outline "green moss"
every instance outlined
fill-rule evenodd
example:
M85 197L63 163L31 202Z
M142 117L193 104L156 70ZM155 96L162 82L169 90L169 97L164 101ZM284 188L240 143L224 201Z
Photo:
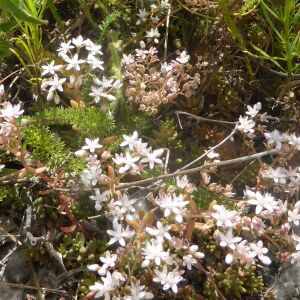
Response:
M65 147L65 143L59 138L55 138L55 135L45 126L30 126L22 128L22 135L24 142L27 147L31 152L32 158L41 161L44 165L48 166L50 170L56 170L60 168L64 168L70 172L74 172L79 171L83 168L84 164L82 159L77 159L71 156L71 152Z
M59 107L46 110L38 113L33 117L29 118L32 120L44 125L53 126L62 126L66 125L75 126L78 130L81 137L98 137L102 138L111 134L114 127L114 122L112 117L107 113L102 111L98 108L84 108L80 109L72 108L63 108Z
M216 192L203 188L199 188L193 192L193 194L194 200L199 207L200 209L205 210L209 209L209 207L212 201L216 200L219 205L224 205L227 209L236 210L237 210L236 204L235 201L227 197L218 195Z

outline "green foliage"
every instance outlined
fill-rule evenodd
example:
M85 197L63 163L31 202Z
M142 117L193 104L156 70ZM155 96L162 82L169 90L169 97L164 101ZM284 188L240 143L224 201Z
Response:
M55 125L53 126L62 125L71 125L69 126L75 125L79 133L82 138L87 137L101 137L109 136L114 128L114 122L112 117L106 112L101 111L97 108L84 108L80 109L72 108L65 108L60 107L56 108L53 108L39 112L29 119L45 125Z
M231 199L222 195L221 196L216 193L205 188L197 188L193 193L194 200L199 207L200 209L205 210L209 209L209 207L212 201L216 200L218 205L223 205L228 209L233 210L237 210L236 204L235 204L234 200Z
M97 255L105 251L106 249L105 244L103 240L98 240L94 238L94 239L87 241L83 233L79 232L76 235L72 234L68 234L64 235L63 240L60 245L58 250L62 255L63 259L67 259L66 267L72 267L72 268L81 266L83 264L85 265L90 264L97 263L98 259Z
M259 4L260 0L245 0L242 5L239 11L234 15L242 16L246 15L250 13L256 9Z
M246 295L257 296L262 292L263 286L262 276L257 276L255 267L243 270L239 269L235 269L232 267L227 267L226 270L219 270L216 272L215 279L218 287L222 293L226 297L230 297L230 299L245 299ZM206 281L204 285L204 293L209 300L216 300L217 298L215 288L210 282ZM224 267L218 266L222 269Z
M61 31L63 32L65 31L65 27L63 23L62 19L59 13L58 12L53 0L48 0L47 5L56 21Z
M29 126L23 128L22 133L23 138L26 145L31 149L32 153L32 157L40 161L45 165L46 165L52 170L56 170L63 167L65 169L70 172L70 171L77 172L81 170L84 166L82 159L78 158L76 159L70 156L71 154L69 150L65 146L64 142L59 138L55 138L54 134L45 126Z
M30 16L32 16L33 20L39 20L39 22L31 22L22 18L15 17L18 27L21 32L20 35L12 39L13 45L9 50L15 55L22 65L32 81L33 84L36 84L36 80L38 79L40 74L40 70L38 64L41 60L44 52L42 42L42 35L41 24L44 24L46 22L41 20L43 14L47 4L47 0L25 0L22 4L23 10Z
M25 22L33 24L45 24L49 23L45 20L43 20L38 17L34 14L26 9L28 5L30 6L35 4L35 1L33 0L18 1L14 0L0 0L0 8L4 10L12 15L19 21Z
M94 29L96 29L98 28L96 23L92 15L91 10L91 5L88 1L84 0L78 0L80 7L85 16Z
M0 38L0 60L1 60L9 56L11 52L10 53L9 45L4 39Z
M145 179L156 177L162 175L162 172L160 170L156 169L148 169L144 170L141 174L142 178Z
M70 206L70 209L73 215L77 220L81 219L85 219L89 216L91 215L91 214L94 210L94 202L93 202L86 196L79 199L78 200L78 201Z
M298 27L300 19L300 3L296 0L287 0L282 3L275 1L268 1L260 0L260 6L265 19L272 31L273 43L273 47L279 47L278 51L272 55L268 55L260 49L254 48L256 50L267 59L271 60L277 66L282 70L287 72L288 74L300 72L300 64L296 62L300 54L300 32Z
M161 121L159 126L159 130L155 131L154 132L155 142L157 143L161 146L166 147L172 149L179 149L183 147L182 143L180 139L180 135L176 129L175 121L171 119L166 119L168 120Z
M101 45L109 33L110 27L111 29L112 24L114 24L120 16L121 14L121 12L117 10L106 16L99 26L100 31L100 35L98 39L98 43Z
M4 186L2 187L1 185L0 190L0 203L8 197L11 193L11 188L9 187L4 187Z
M97 280L96 275L95 273L89 272L90 273L86 274L86 277L80 281L80 285L78 291L79 289L79 294L84 296L90 291L89 287L94 284Z

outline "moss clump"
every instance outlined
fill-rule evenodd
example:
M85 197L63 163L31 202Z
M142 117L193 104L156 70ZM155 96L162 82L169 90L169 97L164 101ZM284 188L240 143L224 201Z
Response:
M102 111L98 108L83 108L79 109L75 108L52 108L38 113L33 117L29 118L31 120L44 125L53 126L65 126L67 125L75 127L79 133L81 137L100 137L100 138L111 135L112 131L114 128L114 122L112 117L107 113Z
M25 143L31 151L31 155L34 159L38 160L48 167L52 171L56 171L61 168L65 169L69 172L77 172L81 170L84 166L83 160L80 158L78 159L71 156L71 152L67 149L64 142L60 138L56 138L54 134L45 126L30 126L28 127L24 127L22 131L22 136Z
M216 200L219 205L223 205L228 209L233 210L237 210L237 208L235 202L231 199L227 197L222 195L218 195L216 192L203 188L199 188L193 192L193 194L194 200L199 207L200 209L205 210L209 209L209 207L212 201Z

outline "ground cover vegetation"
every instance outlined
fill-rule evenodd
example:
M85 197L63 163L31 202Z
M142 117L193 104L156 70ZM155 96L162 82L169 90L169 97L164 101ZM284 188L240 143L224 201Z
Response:
M273 291L280 269L300 262L300 172L299 161L300 139L299 127L300 73L300 3L295 0L278 1L262 0L229 1L223 0L87 0L0 0L0 159L1 163L0 186L0 286L21 291L21 299L132 299L277 299ZM10 280L11 264L19 269L14 273L29 273L24 280ZM16 254L24 259L24 268L18 266Z

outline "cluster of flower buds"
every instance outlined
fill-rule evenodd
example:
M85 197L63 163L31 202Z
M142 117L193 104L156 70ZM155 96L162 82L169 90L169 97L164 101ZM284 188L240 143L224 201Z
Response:
M151 47L148 51L144 42L140 42L140 49L136 49L135 55L123 55L122 63L123 63L125 70L125 76L129 83L126 93L128 100L138 105L139 110L144 111L152 115L157 114L159 105L173 102L179 95L187 98L191 97L193 90L197 88L200 80L198 73L193 77L189 75L192 67L188 62L190 57L185 51L181 52L175 60L173 60L169 63L160 64L156 48Z

